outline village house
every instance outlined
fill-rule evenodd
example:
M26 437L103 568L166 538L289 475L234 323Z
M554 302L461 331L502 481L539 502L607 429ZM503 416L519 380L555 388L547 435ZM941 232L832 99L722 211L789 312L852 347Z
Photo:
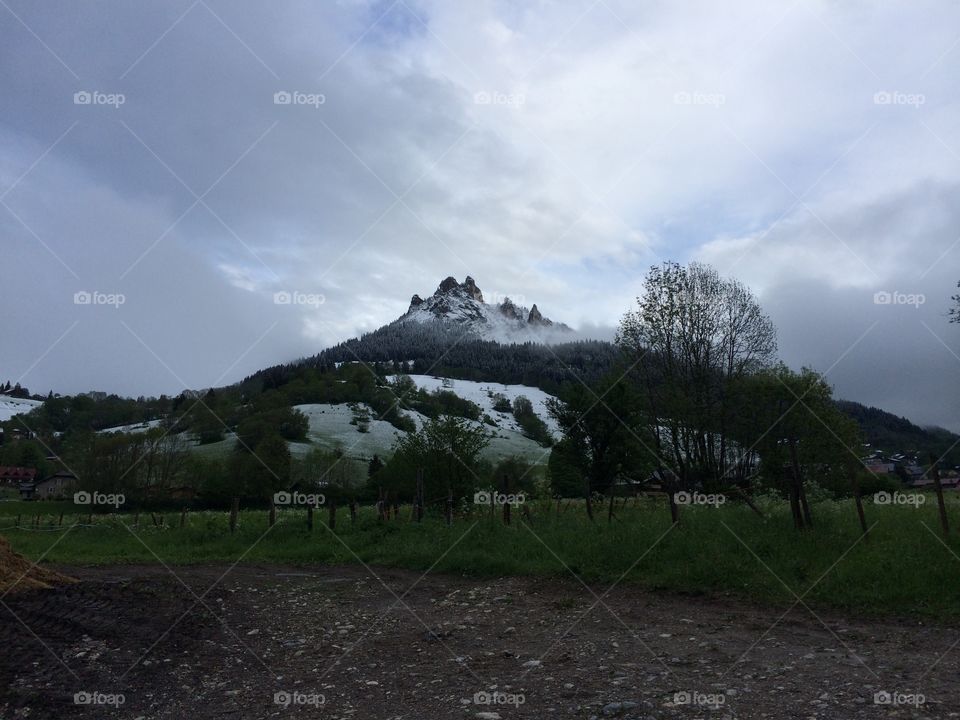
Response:
M0 466L0 486L19 488L20 484L24 482L34 482L36 478L37 472L35 469L22 467L10 466Z
M52 475L36 483L33 494L36 499L62 499L71 495L76 487L77 483L77 479L75 475L68 470L61 470L56 472Z

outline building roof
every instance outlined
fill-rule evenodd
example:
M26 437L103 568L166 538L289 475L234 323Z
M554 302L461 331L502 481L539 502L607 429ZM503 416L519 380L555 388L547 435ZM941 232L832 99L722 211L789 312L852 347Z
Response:
M0 478L10 480L29 480L34 479L37 473L37 469L13 466L0 466Z

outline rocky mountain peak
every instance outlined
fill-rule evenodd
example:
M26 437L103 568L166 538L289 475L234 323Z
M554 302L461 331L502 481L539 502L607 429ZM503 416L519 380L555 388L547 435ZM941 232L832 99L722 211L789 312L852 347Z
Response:
M478 302L484 303L484 301L482 293L471 276L467 276L464 282L460 287L471 297Z
M467 276L462 283L450 275L441 282L432 296L424 299L417 295L413 295L408 311L396 322L411 322L426 323L436 321L459 324L469 331L483 338L496 340L500 342L545 342L544 330L558 331L562 334L571 330L562 323L556 324L544 317L535 304L529 311L524 307L517 306L510 298L505 297L502 303L495 305L487 304L479 287L471 276Z
M454 277L448 276L439 285L435 295L442 294L446 294L458 287L458 282Z

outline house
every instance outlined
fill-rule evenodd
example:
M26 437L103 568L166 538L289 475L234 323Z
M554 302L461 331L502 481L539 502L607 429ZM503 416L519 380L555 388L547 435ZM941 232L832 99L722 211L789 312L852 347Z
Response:
M76 476L68 470L61 470L48 477L36 483L34 489L34 496L38 499L58 499L67 497L72 493L76 486L77 480Z
M11 466L0 466L0 485L4 485L18 488L21 482L34 482L36 478L37 473L36 469L30 468Z

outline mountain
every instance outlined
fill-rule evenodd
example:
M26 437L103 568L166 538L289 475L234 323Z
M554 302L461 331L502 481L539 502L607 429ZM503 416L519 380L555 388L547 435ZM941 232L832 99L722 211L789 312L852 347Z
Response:
M563 323L555 323L542 315L535 303L530 309L516 304L508 297L498 304L489 304L485 302L482 292L472 277L467 276L462 284L453 277L448 277L442 281L433 295L424 300L418 295L413 295L407 312L391 324L402 325L413 323L433 325L439 323L457 328L461 334L467 333L484 340L492 340L504 344L529 342L550 344L570 340L571 329Z
M920 463L924 465L932 454L938 457L943 456L943 466L950 467L960 465L960 437L946 429L934 427L921 427L904 418L875 407L870 407L854 401L836 400L838 408L857 422L871 451L881 451L889 454L902 453L917 457Z

